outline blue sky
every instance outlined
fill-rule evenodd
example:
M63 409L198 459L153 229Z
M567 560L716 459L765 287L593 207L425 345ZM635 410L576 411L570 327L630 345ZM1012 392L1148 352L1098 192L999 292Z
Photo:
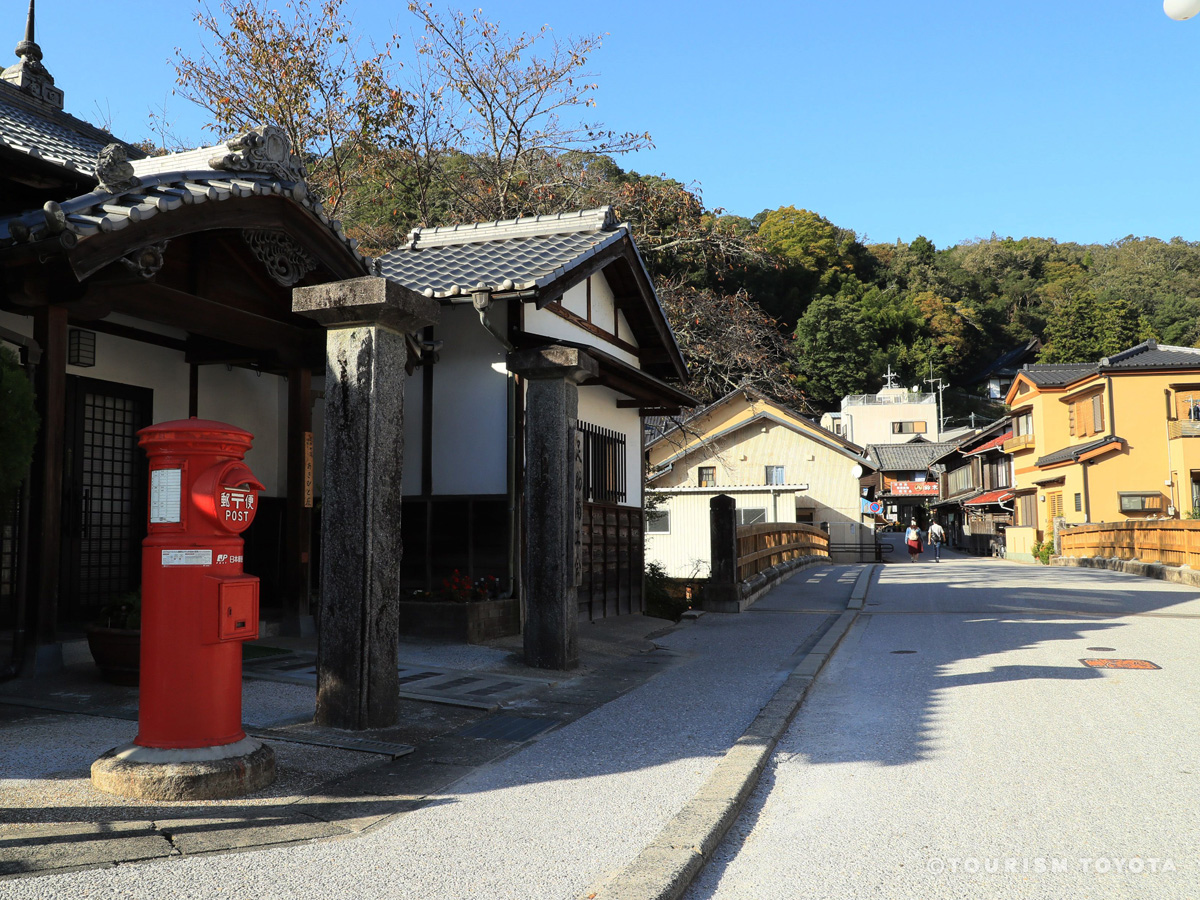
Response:
M1200 91L1200 21L1172 22L1156 0L1017 0L989 3L940 0L792 0L788 2L638 2L570 3L529 0L478 0L488 17L514 32L549 23L559 35L605 32L609 36L590 67L601 84L595 116L612 128L652 132L656 147L621 161L628 168L699 183L706 203L746 216L785 204L809 208L873 241L909 240L923 233L941 247L992 233L1103 243L1131 234L1200 240ZM107 120L118 135L132 140L148 135L147 110L165 105L179 132L201 144L214 142L187 101L172 96L174 48L195 49L198 39L189 0L92 3L39 0L37 38L70 112L92 121ZM403 1L347 0L356 24L368 39L414 28ZM15 46L23 31L25 1L7 0L0 24L0 46Z

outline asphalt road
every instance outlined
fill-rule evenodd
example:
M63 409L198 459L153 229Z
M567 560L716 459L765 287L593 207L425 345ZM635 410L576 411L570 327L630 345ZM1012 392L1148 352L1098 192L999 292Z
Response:
M956 556L937 564L927 558L921 563L898 562L882 567L864 611L808 697L743 814L687 894L687 898L816 898L1193 898L1200 897L1200 604L1196 590L1123 574L1024 565ZM1082 664L1084 658L1149 660L1161 669L1097 669Z

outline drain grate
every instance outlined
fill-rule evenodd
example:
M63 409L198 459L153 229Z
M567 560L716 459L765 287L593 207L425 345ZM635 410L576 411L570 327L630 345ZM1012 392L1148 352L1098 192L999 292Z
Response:
M1158 670L1162 668L1149 660L1129 659L1094 658L1090 659L1081 659L1080 662L1086 666L1094 668L1152 670Z
M1094 652L1114 652L1116 648L1108 647L1095 646L1086 648L1088 650Z
M557 719L525 717L506 714L496 714L459 730L459 734L464 737L495 740L502 740L517 743L523 742L550 729L559 724Z
M915 654L918 652L914 650L894 650L889 652L893 654Z

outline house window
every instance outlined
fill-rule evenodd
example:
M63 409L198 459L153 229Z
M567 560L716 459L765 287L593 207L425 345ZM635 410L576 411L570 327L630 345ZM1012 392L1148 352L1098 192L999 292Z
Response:
M1163 496L1160 492L1118 492L1120 511L1124 513L1151 512L1160 512L1164 509Z
M814 510L811 508L798 508L796 511L796 519L797 523L803 523L812 524L814 521Z
M1063 491L1047 492L1047 505L1048 517L1052 523L1054 518L1063 516L1064 512Z
M952 496L970 489L972 485L971 470L971 466L968 464L951 471L947 477L947 496Z
M670 534L670 510L646 510L645 517L645 530L647 534Z
M765 508L754 508L740 509L736 509L737 515L738 525L743 526L757 524L766 522L766 512Z
M1200 421L1200 391L1190 390L1192 391L1181 391L1176 394L1176 418L1194 421Z
M1031 493L1021 495L1016 498L1015 508L1017 524L1021 526L1035 526L1037 505L1036 494Z
M765 484L772 485L780 485L785 484L784 466L778 465L765 466Z
M716 487L715 476L715 467L698 467L698 487Z
M580 421L577 427L583 439L583 460L585 499L593 503L624 503L626 499L626 439L625 434Z
M1082 493L1074 493L1074 509L1077 513L1082 511Z
M1014 436L1033 435L1033 430L1032 413L1027 412L1013 418Z
M1101 433L1104 429L1103 393L1098 393L1086 398L1073 401L1069 404L1069 429L1071 435L1085 437Z
M892 434L922 434L927 432L927 423L923 421L896 421L892 423Z
M985 463L985 489L992 490L1009 487L1009 464L1006 458Z

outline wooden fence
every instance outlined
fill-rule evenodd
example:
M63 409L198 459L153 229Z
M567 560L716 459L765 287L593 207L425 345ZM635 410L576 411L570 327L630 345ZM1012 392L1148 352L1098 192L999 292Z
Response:
M829 556L829 535L819 528L795 523L764 523L737 527L737 569L739 581L744 581L756 574L778 563L802 556Z
M1106 557L1157 563L1169 566L1189 566L1200 569L1200 520L1162 520L1158 521L1114 523L1069 526L1060 531L1062 555L1080 557Z

